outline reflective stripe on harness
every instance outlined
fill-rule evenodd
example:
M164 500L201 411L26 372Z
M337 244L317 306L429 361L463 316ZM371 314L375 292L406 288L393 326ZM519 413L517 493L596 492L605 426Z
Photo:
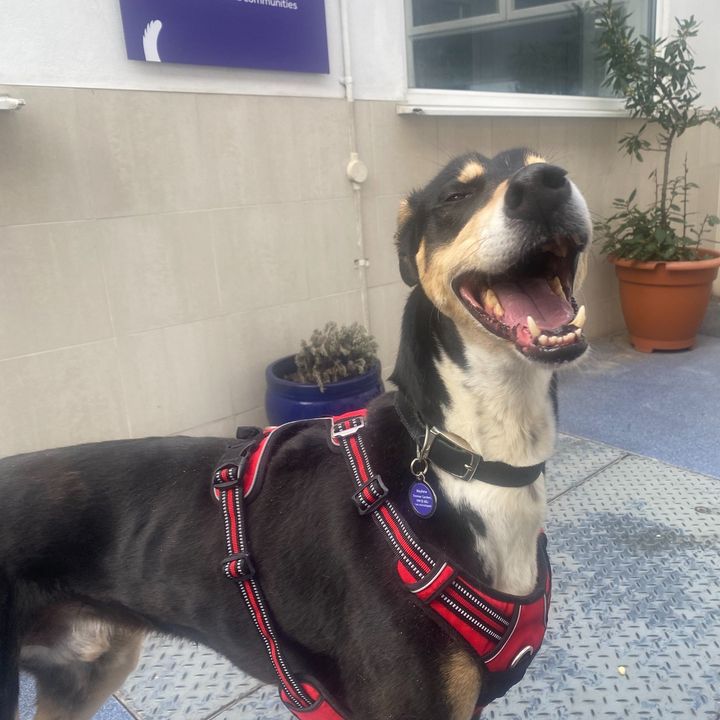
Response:
M551 575L545 547L546 537L541 533L538 543L538 586L531 595L521 598L501 594L483 587L435 550L422 545L389 498L389 490L380 476L374 474L363 439L366 412L362 410L333 418L314 420L330 424L330 442L344 452L355 488L352 499L360 515L370 515L396 556L396 572L413 599L450 634L459 635L467 642L487 671L476 711L476 718L486 703L505 694L510 687L519 681L541 645L544 636L551 593ZM268 455L294 422L275 428L242 428L239 432L240 440L228 448L214 474L212 491L222 506L228 555L223 562L225 576L236 582L279 681L281 701L296 717L311 720L343 720L343 716L333 705L318 683L311 678L295 676L290 670L280 649L271 618L255 573L247 537L244 507L246 501L260 490Z
M279 682L280 696L283 703L296 717L311 720L343 720L343 716L332 707L319 685L311 678L299 678L291 672L281 651L269 611L255 573L248 542L244 508L246 498L258 489L256 482L263 466L263 460L269 447L282 433L274 434L287 425L280 428L269 428L264 432L257 428L242 428L243 437L228 448L213 476L213 493L220 502L223 514L227 549L228 554L223 563L224 574L236 583L255 626L260 636Z
M435 550L421 544L408 524L389 499L387 488L380 477L374 474L363 438L366 412L360 411L334 419L331 441L343 448L356 488L353 498L361 515L370 514L397 557L396 567L398 575L417 602L451 634L459 634L472 648L487 671L478 703L478 712L489 702L503 695L522 678L527 667L540 648L544 637L551 594L551 573L546 551L546 536L541 533L538 542L538 585L530 595L523 597L508 596L483 587Z

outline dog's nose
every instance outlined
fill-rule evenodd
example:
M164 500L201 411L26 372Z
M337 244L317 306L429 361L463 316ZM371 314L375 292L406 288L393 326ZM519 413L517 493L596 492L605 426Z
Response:
M505 196L505 210L507 217L529 221L537 221L548 220L554 211L567 201L571 194L571 187L566 177L567 173L563 168L545 163L534 163L523 168L514 174L510 180Z

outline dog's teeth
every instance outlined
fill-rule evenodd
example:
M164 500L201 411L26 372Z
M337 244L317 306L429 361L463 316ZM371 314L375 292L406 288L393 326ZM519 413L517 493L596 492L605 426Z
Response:
M538 343L542 346L546 346L549 344L549 340L548 336L544 335L540 335L538 339Z
M551 336L548 338L550 346L557 346L559 342L559 338L556 336Z
M556 275L552 280L548 281L551 289L558 297L565 298L564 290L563 290L561 281Z
M586 310L583 304L578 311L575 317L570 323L574 325L581 330L584 326L586 321Z
M541 335L541 331L536 322L532 316L528 316L527 319L528 328L533 338L537 338Z
M487 289L483 294L482 298L484 306L489 315L493 315L498 319L504 316L504 310L495 292L491 289Z
M582 337L583 333L582 329L577 329L579 330L576 330L574 334L575 334L576 338L579 339Z
M575 341L576 337L574 332L570 332L572 333L567 333L563 338L564 342L568 344Z
M483 301L491 307L495 308L495 306L500 304L498 297L492 289L488 288L483 295Z

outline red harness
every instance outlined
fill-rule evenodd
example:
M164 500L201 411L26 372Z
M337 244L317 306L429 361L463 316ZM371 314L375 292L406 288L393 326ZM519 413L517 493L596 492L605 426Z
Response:
M397 575L413 598L428 614L451 634L462 636L487 671L476 711L476 718L487 703L505 694L509 688L521 679L529 663L538 651L544 638L551 593L551 576L544 533L540 535L538 543L538 584L534 592L524 597L508 596L483 586L434 549L422 546L408 524L388 497L389 492L379 475L374 475L363 440L366 412L362 410L316 421L330 424L330 443L344 452L355 487L352 499L361 515L370 515L395 554ZM259 490L271 449L295 422L262 431L255 428L240 428L238 435L241 441L229 447L214 475L213 490L223 509L228 555L223 564L226 576L237 583L248 610L263 641L280 684L280 696L289 711L297 717L312 720L343 720L347 715L341 714L314 679L293 675L283 658L253 566L247 540L244 506Z

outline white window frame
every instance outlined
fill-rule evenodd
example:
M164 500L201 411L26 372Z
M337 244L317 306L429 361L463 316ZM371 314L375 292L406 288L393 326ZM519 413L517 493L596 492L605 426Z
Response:
M533 18L565 12L574 2L558 2L558 6L541 6L529 9L514 9L514 3L498 3L499 13L421 26L414 28L412 22L412 0L404 0L406 21L405 36L406 56L405 101L397 105L398 114L441 116L515 116L538 117L627 117L622 99L582 96L534 94L523 93L424 89L411 88L414 69L411 37L418 37L435 32L439 29L451 30L455 25L459 31L474 27L496 25L510 18ZM656 36L666 35L669 30L669 0L656 0L655 28Z

